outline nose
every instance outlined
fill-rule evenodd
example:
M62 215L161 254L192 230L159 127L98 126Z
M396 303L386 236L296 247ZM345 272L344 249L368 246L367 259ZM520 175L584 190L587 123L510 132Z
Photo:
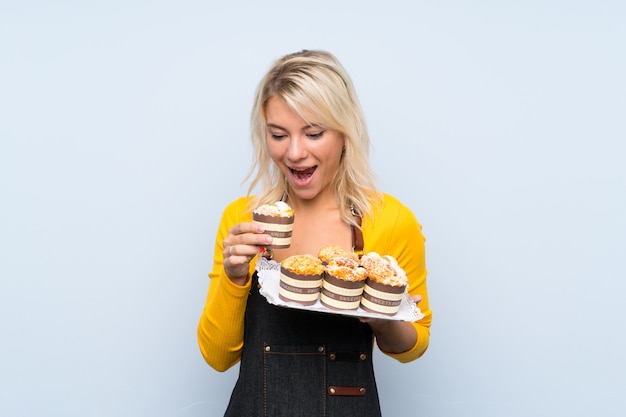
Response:
M287 153L288 158L292 161L297 161L305 158L307 153L305 139L298 135L290 137L290 141L288 146Z

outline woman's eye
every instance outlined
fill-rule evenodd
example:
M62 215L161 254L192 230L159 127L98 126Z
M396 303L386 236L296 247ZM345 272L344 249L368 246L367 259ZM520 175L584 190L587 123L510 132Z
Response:
M270 136L274 139L278 139L276 140L282 139L287 136L283 134L275 133L270 132Z
M321 131L317 132L309 133L306 135L310 138L315 139L320 138L324 135L325 131Z

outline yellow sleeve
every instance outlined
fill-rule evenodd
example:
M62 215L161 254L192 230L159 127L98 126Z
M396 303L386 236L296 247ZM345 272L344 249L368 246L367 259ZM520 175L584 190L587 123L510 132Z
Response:
M217 232L214 254L213 268L209 274L210 282L205 304L198 326L197 334L200 350L206 362L217 371L226 371L240 360L241 352L243 345L243 326L248 294L251 285L250 281L244 286L235 285L225 274L223 266L223 241L232 226L245 221L251 221L251 215L246 212L246 198L240 198L227 206L223 213ZM254 260L250 265L250 275L256 270Z
M403 363L412 361L423 355L429 344L432 313L429 303L426 280L427 272L425 260L425 239L422 233L422 227L415 217L412 211L395 198L385 193L381 206L374 208L373 216L370 218L366 216L363 221L364 248L367 253L373 251L383 255L388 254L396 258L399 264L405 271L409 279L408 293L412 295L420 294L422 299L418 305L424 315L422 319L412 324L417 334L417 342L409 351L397 354L385 353Z

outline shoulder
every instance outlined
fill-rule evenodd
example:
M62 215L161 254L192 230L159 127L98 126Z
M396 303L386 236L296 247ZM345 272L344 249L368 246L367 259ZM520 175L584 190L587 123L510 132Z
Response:
M399 199L394 196L390 194L384 192L380 194L382 195L380 206L384 207L393 208L398 208L404 206L404 205Z
M417 220L412 210L397 198L389 194L382 193L379 201L373 205L371 215L363 218L363 232L366 250L390 254L398 259L410 247L409 252L419 249L424 241L421 224Z
M243 210L247 209L248 204L252 199L252 197L241 196L227 204L226 209L232 209Z
M248 217L252 218L251 217L251 210L249 204L252 200L252 197L243 196L236 199L227 204L223 211L223 218L234 218L240 221Z
M397 198L387 193L381 193L381 199L373 206L372 215L372 220L376 222L387 219L397 221L402 221L409 220L416 221L415 216L412 210Z

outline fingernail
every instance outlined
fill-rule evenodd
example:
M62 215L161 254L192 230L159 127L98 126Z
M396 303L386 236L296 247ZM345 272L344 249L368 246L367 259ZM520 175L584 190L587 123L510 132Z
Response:
M267 236L265 239L266 243L271 244L272 242L272 238L271 236Z
M262 254L266 251L266 248L264 247L260 247L259 249L259 253Z
M265 231L265 228L261 225L257 225L256 230L261 233Z

